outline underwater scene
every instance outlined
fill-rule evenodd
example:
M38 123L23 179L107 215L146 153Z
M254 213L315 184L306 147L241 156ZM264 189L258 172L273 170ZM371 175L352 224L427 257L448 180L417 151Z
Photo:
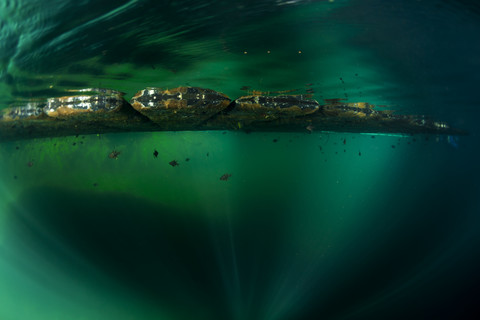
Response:
M199 1L195 0L75 0L0 0L0 320L89 319L232 319L287 320L326 319L474 319L480 304L480 204L479 127L476 120L480 118L480 3L466 0L256 0Z

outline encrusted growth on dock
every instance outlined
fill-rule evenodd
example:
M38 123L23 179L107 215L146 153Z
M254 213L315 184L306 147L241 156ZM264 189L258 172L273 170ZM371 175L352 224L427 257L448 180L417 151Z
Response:
M447 123L434 121L423 116L396 115L391 111L376 111L374 106L365 102L348 103L338 100L327 101L322 105L307 95L289 95L269 96L255 95L241 97L233 101L225 95L214 90L195 87L180 87L172 89L147 88L138 92L131 100L131 104L124 100L123 93L109 89L91 88L71 91L79 94L47 99L44 103L34 102L5 109L0 112L0 141L67 135L135 131L198 130L290 131L308 132L319 131L400 133L463 134L467 132L451 128Z

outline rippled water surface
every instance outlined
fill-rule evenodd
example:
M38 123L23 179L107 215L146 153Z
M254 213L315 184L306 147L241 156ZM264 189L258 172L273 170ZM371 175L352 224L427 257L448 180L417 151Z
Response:
M110 88L125 92L127 99L148 85L161 87L196 86L218 90L233 99L254 91L307 93L317 100L341 98L349 102L364 101L405 114L424 114L470 132L468 136L403 136L317 132L312 133L170 132L87 135L0 143L0 319L456 319L475 309L479 286L479 200L478 134L480 66L480 6L474 1L286 0L256 1L54 1L0 0L0 108L63 95L69 90L93 87ZM112 150L121 152L116 160L107 157Z

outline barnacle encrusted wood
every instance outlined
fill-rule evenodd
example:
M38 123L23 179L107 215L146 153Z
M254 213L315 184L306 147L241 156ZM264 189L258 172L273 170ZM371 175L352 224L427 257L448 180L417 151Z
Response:
M54 127L55 123L54 119L50 118L43 113L43 104L39 102L30 102L22 105L13 106L0 111L0 141L5 141L18 139L31 138L37 137L40 133L44 132L48 135L50 128Z
M123 98L123 93L114 90L93 88L69 91L80 94L47 99L46 103L35 102L4 109L0 115L0 141L45 137L63 136L67 135L112 132L139 131L155 130L153 123L133 109Z
M32 102L25 105L15 106L0 110L0 121L10 122L15 121L20 121L24 120L29 121L40 118L40 117L44 116L42 108L43 108L43 104L36 102Z
M281 122L286 124L291 120L297 117L302 117L314 113L319 109L319 105L317 101L310 99L303 95L294 95L290 96L286 95L278 96L261 96L256 95L241 97L235 100L226 112L221 113L213 119L207 124L213 127L220 125L227 125L231 128L239 129L253 125L259 122L275 122L278 120L282 120Z
M340 126L346 131L353 132L403 133L443 133L454 132L457 130L451 128L445 123L432 120L423 116L403 115L395 115L392 110L381 111L375 110L373 105L364 102L356 103L336 103L323 105L318 112L308 119L308 124L317 130L337 131ZM457 133L462 133L458 130Z
M257 131L292 131L312 133L322 131L384 133L466 134L467 132L453 128L443 122L435 121L424 116L404 115L397 115L390 111L377 111L374 106L364 102L348 103L340 99L330 99L320 104L307 95L253 96L245 96L232 101L225 95L213 90L194 87L181 87L164 91L158 88L148 88L140 91L132 99L133 106L123 99L123 93L114 90L93 88L70 91L77 94L56 98L50 98L45 101L34 101L0 110L0 141L83 134L138 131L187 130L230 130Z
M153 124L146 118L134 110L123 98L124 93L115 90L96 88L87 88L89 89L73 90L69 91L80 93L76 95L47 99L47 103L43 109L44 113L49 117L57 119L65 123L64 125L73 127L76 131L88 130L88 132L96 131L100 132L105 131L134 131L152 128Z
M48 99L43 111L50 117L68 120L78 120L78 119L95 121L124 119L128 116L120 111L124 107L127 102L123 99L124 93L115 90L92 88L77 90L71 92L77 92L82 94Z
M148 88L140 91L132 98L131 103L133 108L147 117L159 125L159 129L168 130L185 129L185 126L191 126L191 129L223 110L230 104L230 99L225 95L210 89L206 89L195 87L178 87L178 88L163 90L159 88Z

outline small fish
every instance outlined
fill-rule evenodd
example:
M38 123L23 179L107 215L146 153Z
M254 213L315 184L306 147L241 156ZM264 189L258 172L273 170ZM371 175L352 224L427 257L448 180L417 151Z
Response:
M314 126L312 125L308 125L305 129L311 133L313 132Z
M34 162L33 161L29 161L27 164L28 167L32 167L34 164Z
M344 139L343 142L344 146L346 143L346 139Z
M226 181L233 175L226 173L224 174L220 177L221 182L222 181Z
M171 161L168 163L173 167L177 166L180 164L175 160Z
M154 158L157 158L159 153L158 152L157 150L154 150L153 154Z

